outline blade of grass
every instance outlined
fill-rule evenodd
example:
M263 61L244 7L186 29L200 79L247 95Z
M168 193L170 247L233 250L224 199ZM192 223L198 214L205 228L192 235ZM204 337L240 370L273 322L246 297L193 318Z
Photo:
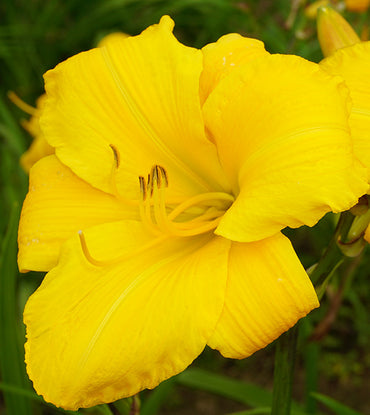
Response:
M16 315L16 282L18 274L16 263L16 250L17 232L20 209L19 204L14 203L8 225L8 228L2 244L0 258L0 343L1 347L0 352L0 362L1 374L3 382L26 390L29 385L26 375L23 360L23 351L21 350L19 334L17 330L19 321ZM31 404L29 398L25 396L18 396L8 390L4 390L4 399L8 414L27 415L32 414Z
M271 408L269 407L260 407L262 408L257 408L249 410L244 411L234 412L227 415L259 415L270 414L271 410Z
M235 380L225 376L211 373L201 369L192 368L183 372L177 376L175 378L176 383L189 387L210 392L233 400L255 408L271 406L272 400L272 393L251 383ZM292 415L305 415L305 411L296 402L292 402Z
M253 407L270 406L272 399L272 393L256 386L256 385L228 378L228 377L208 372L201 369L192 368L187 370L176 377L176 382L182 385L214 393Z
M361 413L354 410L331 398L321 394L317 393L312 393L312 396L330 409L337 415L362 415Z

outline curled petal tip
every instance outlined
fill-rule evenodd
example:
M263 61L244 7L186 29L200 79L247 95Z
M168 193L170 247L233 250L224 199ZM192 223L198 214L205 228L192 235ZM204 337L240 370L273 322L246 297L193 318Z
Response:
M172 32L175 25L174 21L172 20L170 16L166 15L163 15L160 20L159 25Z

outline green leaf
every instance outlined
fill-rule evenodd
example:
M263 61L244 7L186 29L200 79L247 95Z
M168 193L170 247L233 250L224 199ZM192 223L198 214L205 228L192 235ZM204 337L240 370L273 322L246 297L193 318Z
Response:
M2 390L8 393L13 394L16 396L25 397L36 402L43 404L50 407L54 409L54 411L59 412L65 414L75 414L79 412L77 412L65 410L61 408L55 407L55 406L44 401L44 399L33 391L29 389L25 389L15 386L7 384L0 382L0 390Z
M0 260L0 364L1 374L3 382L25 390L29 387L24 364L23 350L21 344L20 334L17 329L19 320L16 314L16 284L18 273L16 264L17 240L17 233L20 208L16 202L13 206L6 233L1 247ZM32 409L29 399L25 396L17 396L9 390L4 390L4 396L7 413L11 414L24 415L32 414Z
M223 396L252 407L270 406L272 399L272 393L252 384L231 379L225 376L211 373L201 369L192 368L185 371L176 377L176 382L182 385L214 393Z
M259 408L251 409L250 410L235 412L227 415L259 415L270 414L271 412L271 407L263 407Z
M318 393L312 393L312 396L330 409L337 415L362 415L361 413L354 410L346 406L332 398L326 396Z

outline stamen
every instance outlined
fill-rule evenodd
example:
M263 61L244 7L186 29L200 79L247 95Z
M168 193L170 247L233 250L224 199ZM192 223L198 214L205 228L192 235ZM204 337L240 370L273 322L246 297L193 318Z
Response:
M170 214L167 211L165 196L165 190L168 186L168 176L166 171L162 166L154 165L151 170L146 183L141 175L139 179L141 196L140 213L143 224L152 232L157 235L163 233L174 236L184 237L185 236L192 236L207 232L217 227L227 207L235 200L232 195L222 192L213 192L197 195L184 201L174 208ZM195 205L204 212L189 220L176 222L175 219L183 213L191 214L187 210Z
M153 169L152 167L151 172L152 173L148 174L147 182L147 186L148 192L148 194L149 192L151 197L153 194Z
M88 262L95 266L99 267L103 267L110 266L131 258L143 252L164 241L170 237L166 235L154 239L147 243L143 245L138 249L135 250L128 253L125 253L113 259L109 260L97 260L90 254L83 231L79 229L78 233L82 250L85 257Z
M146 199L146 186L144 178L145 177L139 176L140 189L140 193L143 201L147 200Z
M168 176L166 171L162 166L158 165L157 167L160 169L162 178L164 179L165 183L165 187L168 187L169 183L168 180Z
M116 169L118 169L120 164L120 156L118 151L116 147L112 144L108 145L110 146L113 152L116 165Z
M167 185L164 174L164 169L159 166L155 166L155 168L153 171L153 201L154 213L155 219L160 228L164 229L168 232L172 233L171 223L168 221L165 203L165 199L164 188L162 185L163 181Z
M227 201L233 203L235 199L232 195L222 192L213 192L209 193L205 193L198 195L186 200L177 206L168 216L171 221L177 217L187 209L195 205L202 204L206 202L221 200Z
M111 176L111 184L114 196L120 201L125 204L133 205L134 206L138 206L139 202L138 200L124 198L120 193L118 190L117 185L117 181L116 177L117 173L120 163L120 154L118 150L113 144L109 144L109 146L112 150L114 158L114 164L112 165Z
M8 98L20 109L30 115L35 115L37 111L37 109L31 106L25 102L20 98L12 91L9 91L8 94Z
M181 229L187 229L191 228L195 227L193 226L202 222L213 220L218 218L224 214L224 211L212 207L208 209L205 213L190 220L189 221L177 223L179 225L181 225Z
M206 222L203 226L199 226L192 229L187 229L189 230L183 229L179 230L174 234L177 236L181 236L183 237L200 235L201 234L212 230L216 228L223 217L221 216L210 222Z
M151 232L156 235L160 234L158 229L153 223L151 215L151 210L150 199L147 198L148 191L146 183L144 177L140 176L139 178L140 188L140 195L141 197L139 203L139 210L141 219L144 226Z

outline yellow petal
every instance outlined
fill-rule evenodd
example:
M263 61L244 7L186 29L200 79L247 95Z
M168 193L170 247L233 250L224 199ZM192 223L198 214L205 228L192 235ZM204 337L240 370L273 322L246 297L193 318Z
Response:
M360 39L354 30L350 25L340 14L330 7L321 7L318 12L317 26L318 38L324 56L328 56L335 52L338 49L352 45L360 42Z
M23 272L30 270L41 271L47 271L56 265L59 254L61 244L73 234L90 226L122 219L136 217L133 208L121 203L112 196L96 189L80 179L75 175L54 156L50 156L42 159L31 169L29 191L23 205L19 228L18 241L19 248L18 259L19 268Z
M337 74L343 77L349 89L353 104L349 120L354 146L354 152L361 162L367 167L368 173L368 179L370 183L370 42L363 42L352 46L339 50L329 57L320 62L320 66L332 74Z
M237 199L221 220L216 233L240 242L248 242L271 236L286 226L297 227L304 224L312 226L330 209L336 212L350 208L367 189L363 169L354 160L348 125L348 93L341 79L327 75L318 65L294 56L271 55L251 61L248 65L238 68L222 81L209 97L203 108L207 126L217 146L221 163L232 184Z
M145 388L152 388L165 379L183 370L200 354L213 331L222 310L227 274L227 261L230 244L227 240L209 235L192 238L167 239L145 250L145 244L152 241L152 237L144 233L140 223L127 221L90 228L86 233L86 241L93 256L99 258L113 258L136 249L140 252L114 265L99 267L91 265L82 254L79 242L76 237L68 241L63 248L59 265L48 274L40 288L30 298L26 306L24 318L27 325L26 364L28 372L37 392L43 395L46 400L64 408L74 410L80 407L87 407L132 395Z
M127 197L136 197L138 186L138 176L146 176L154 164L159 164L167 170L170 182L169 192L182 196L220 189L227 185L217 157L215 146L206 139L199 99L199 79L202 68L202 55L201 51L181 45L172 34L173 21L165 15L159 25L151 26L140 35L109 43L104 47L79 54L59 65L45 75L46 89L49 97L40 123L50 143L55 146L57 156L80 177L101 190L112 192L111 172L116 158L120 159L116 178L119 191ZM117 154L112 153L112 144Z
M261 241L250 243L232 243L229 260L229 272L224 309L215 331L208 343L211 347L219 350L225 357L238 358L244 358L267 345L291 327L301 318L319 305L315 291L288 239L280 233L270 238Z
M54 153L54 147L50 146L42 134L38 133L33 140L28 150L24 153L22 155L20 159L20 163L23 168L27 172L29 172L30 168L39 160L44 157L50 155ZM22 124L25 125L25 123Z
M243 64L248 63L251 59L268 54L265 50L262 42L256 39L246 38L238 34L232 33L221 37L217 42L206 45L202 50L203 54L203 70L200 79L200 91L201 103L203 104L211 92L224 77L237 67Z
M46 95L44 94L39 97L36 102L36 108L30 107L13 93L9 93L9 98L21 109L31 114L31 118L28 120L21 120L22 125L34 139L33 140L28 150L24 153L22 155L20 159L20 163L23 169L28 173L31 167L39 160L44 157L54 153L54 148L48 144L41 131L39 119L46 101Z

